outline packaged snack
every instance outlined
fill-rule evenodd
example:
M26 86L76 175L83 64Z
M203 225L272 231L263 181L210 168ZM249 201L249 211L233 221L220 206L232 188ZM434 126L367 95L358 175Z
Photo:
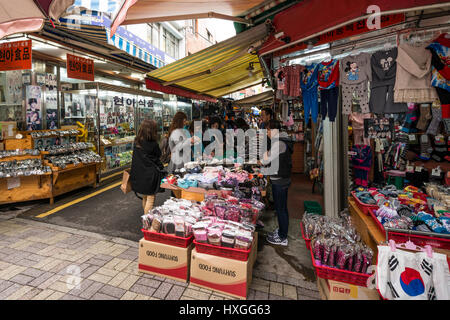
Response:
M154 215L151 226L150 231L158 232L158 234L161 230L161 216L157 215Z

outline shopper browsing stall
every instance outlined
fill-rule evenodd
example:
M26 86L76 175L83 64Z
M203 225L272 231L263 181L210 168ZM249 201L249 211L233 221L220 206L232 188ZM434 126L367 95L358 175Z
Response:
M270 151L266 152L262 164L266 165L273 169L269 173L272 184L273 200L274 198L275 209L278 219L279 228L273 232L268 234L267 241L272 244L287 246L289 242L287 238L289 223L289 216L287 202L288 194L288 190L291 183L292 156L293 150L293 142L286 132L280 132L281 128L281 124L278 120L272 119L267 122L267 134L269 138L273 139L278 132L278 139L274 140ZM278 166L272 164L278 159ZM279 152L274 152L276 150Z
M189 133L188 130L184 130L188 123L187 116L184 112L179 111L175 115L173 119L170 127L168 136L171 155L170 161L168 167L168 172L173 173L177 169L183 168L185 162L189 162L191 159L190 155L185 155L184 152L185 148L189 154L191 150L190 146L195 142L195 137L189 137Z
M161 155L161 151L157 142L157 123L152 120L144 120L141 125L137 136L134 142L134 146L130 176L130 181L133 191L143 195L143 207L145 214L154 207L155 194L159 191L161 179L164 177L163 166L160 160Z
M271 120L273 117L273 111L271 108L267 107L263 109L262 109L260 117L259 129L266 129L267 122Z

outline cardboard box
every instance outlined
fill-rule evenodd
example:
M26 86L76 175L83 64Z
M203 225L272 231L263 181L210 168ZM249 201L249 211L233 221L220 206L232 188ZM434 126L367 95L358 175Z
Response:
M379 292L375 289L370 289L342 282L327 279L317 278L317 283L320 294L323 300L380 300Z
M6 139L10 139L15 138L15 137L17 130L17 124L18 123L10 121L12 122L0 122L0 136L1 134L0 140Z
M198 253L195 248L192 253L190 282L196 285L204 288L221 292L228 295L242 299L246 299L252 279L253 266L256 260L257 252L257 233L255 233L254 240L248 261L240 261L202 253Z
M139 260L138 268L140 272L148 273L173 279L186 282L189 280L189 276L191 256L191 252L194 246L192 243L188 248L181 248L156 242L148 241L143 238L139 243Z

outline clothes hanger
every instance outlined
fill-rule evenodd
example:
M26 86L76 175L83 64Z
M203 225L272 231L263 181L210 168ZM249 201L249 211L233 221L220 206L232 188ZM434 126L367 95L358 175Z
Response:
M423 247L418 246L409 240L405 243L397 244L393 239L389 240L389 248L390 246L392 252L395 252L397 248L398 249L402 249L407 251L420 252L426 252L428 257L431 258L433 257L433 251L431 246L430 245L426 245Z

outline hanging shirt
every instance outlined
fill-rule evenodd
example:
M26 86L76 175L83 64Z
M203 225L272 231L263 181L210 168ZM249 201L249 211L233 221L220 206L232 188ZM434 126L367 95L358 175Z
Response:
M335 59L328 62L323 62L318 65L318 82L320 90L327 89L331 89L339 86L339 61Z
M429 45L428 44L427 49L431 51L432 55L432 76L431 83L433 87L438 87L450 91L450 66L449 51L450 39L446 38L447 33L442 34Z
M371 55L367 53L362 53L352 56L348 56L344 58L340 61L340 84L348 84L352 85L357 84L364 82L370 81L372 77L371 63L370 62Z
M372 79L371 84L371 88L387 86L395 84L397 65L396 61L398 54L398 48L393 48L389 50L381 50L376 52L372 54L371 61Z
M313 89L313 90L317 90L318 82L318 64L312 64L310 65L306 65L304 70L301 74L301 80L300 84L301 88L303 91Z

